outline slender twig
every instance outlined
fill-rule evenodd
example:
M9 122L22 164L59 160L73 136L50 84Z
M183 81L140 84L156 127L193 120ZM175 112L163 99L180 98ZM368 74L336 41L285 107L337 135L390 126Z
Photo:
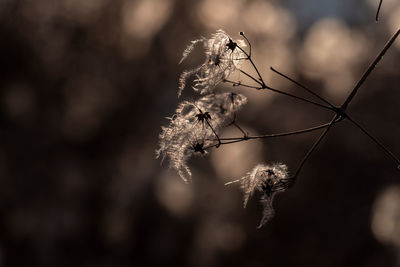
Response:
M245 36L244 32L240 32L239 34L244 37L249 46L249 53L248 58L252 57L251 56L252 49L251 44L247 37Z
M393 159L395 160L399 167L400 167L400 160L387 148L380 142L371 134L366 131L366 130L362 128L358 122L351 118L349 116L345 111L339 108L336 111L336 113L344 118L348 118L350 122L351 122L357 127L361 130L370 138L380 147ZM309 89L298 82L283 74L271 67L271 70L294 83L317 97L332 107L335 108L333 105Z
M259 71L254 62L248 53L239 46L237 46L248 58L249 61L253 67L257 74L259 79L261 82L264 87L266 85Z
M232 125L233 125L243 133L243 138L247 139L248 133L245 132L236 122L236 113L234 113L234 117L232 121L233 122L231 122L227 125L224 127L228 127ZM236 138L232 140L238 139Z
M203 150L207 150L207 149L215 147L218 148L219 146L229 144L241 142L246 140L242 138L239 139L225 142L217 143L219 144L214 144L204 147Z
M377 139L364 128L358 123L351 118L352 117L347 117L353 124L365 134L376 144L390 157L399 165L396 167L400 168L400 160L395 156L393 152L392 152L387 148Z
M205 119L206 122L208 126L209 126L216 137L218 141L218 144L216 145L217 149L219 147L221 143L220 139L218 135L214 129L209 122L208 119Z
M331 121L326 127L326 128L324 131L318 138L314 143L313 145L306 154L303 158L297 169L295 173L291 178L291 179L296 180L296 179L304 165L313 152L326 135L331 128L334 123L339 119L340 119L340 116L336 114Z
M375 20L378 21L379 19L379 13L381 8L382 2L382 0L380 0L377 10Z
M228 138L220 138L220 145L235 143L244 141L249 140L268 138L282 137L287 136L302 134L319 130L328 127L330 127L331 123L330 121L330 123L326 123L321 125L305 129L294 131L280 133L274 134L269 134L253 136L236 137ZM208 146L203 149L207 149L212 147L216 147L217 144L215 144ZM332 123L334 124L339 122L342 121L337 119ZM218 140L212 139L212 141L216 141ZM228 142L223 142L223 141L227 141Z
M400 28L391 38L386 44L382 50L364 73L351 92L341 107L344 111L346 110L348 105L352 100L361 86L365 81L372 71L382 58L387 51L391 46L399 35L400 33Z
M399 164L400 162L394 154L387 149L374 137L370 134L355 121L350 118L345 112L348 105L352 100L361 86L381 59L400 33L400 28L387 43L382 50L368 68L358 82L345 101L342 106L335 111L336 113L329 125L316 141L304 157L295 173L292 178L294 180L296 179L305 163L316 148L326 135L336 120L341 119L347 118L355 125L360 129L377 144L391 157Z
M244 71L240 69L239 71L254 81L258 84L259 84L262 88L266 85L264 84L260 81L255 78L251 75Z
M257 74L259 79L258 80L254 77L248 73L242 70L238 70L242 73L254 81L262 87L260 88L254 88L257 89L267 89L271 91L295 98L312 104L329 110L333 110L333 108L304 98L290 94L274 88L267 86L264 81L259 71L249 54L239 46L237 46L248 58L249 61L252 65ZM248 87L250 86L246 86L244 87ZM241 84L236 84L239 85Z
M265 135L259 136L251 136L244 138L243 137L238 139L226 142L222 142L218 145L230 144L252 139L272 137L288 136L291 135L300 134L313 131L320 129L325 128L324 132L322 133L310 149L306 154L299 165L294 175L288 179L287 184L288 188L292 184L293 184L300 172L306 162L316 148L326 135L332 126L336 123L340 122L343 118L336 114L330 122L322 125L302 130L278 134ZM217 147L217 143L204 148L204 150L209 149L207 148ZM222 140L228 140L226 139L219 139Z
M306 133L314 131L328 127L330 124L331 123L326 123L317 126L299 130L286 132L273 134L268 134L252 136L247 136L246 139L257 139L268 138L281 137L294 135ZM222 138L219 140L234 140L239 139L237 138ZM240 139L242 139L242 138L238 138Z
M297 96L271 87L267 86L261 82L256 79L252 76L246 72L242 70L239 71L244 74L262 86L260 87L255 87L246 85L243 87L247 87L257 89L259 90L263 89L267 89L274 92L281 94L300 100L329 110L333 110L333 108L304 98L302 97ZM243 84L239 83L233 83L234 85L238 85L239 86Z
M306 99L306 98L301 97L276 89L267 86L261 89L267 89L271 91L285 95L296 99L301 100L308 103L313 104L313 105L321 107L328 110L335 111L332 107L324 105L314 101Z
M305 86L298 82L286 75L280 72L272 67L270 67L271 70L281 76L292 82L308 92L316 97L331 107L334 108L334 105L332 104L327 100L321 96Z
M229 80L225 79L224 82L229 83L230 83L234 86L241 86L254 89L262 89L262 87L255 86L244 84L241 82L240 81L236 82Z
M242 138L247 139L248 135L248 133L246 133L234 120L233 124L237 129L243 133L244 137Z

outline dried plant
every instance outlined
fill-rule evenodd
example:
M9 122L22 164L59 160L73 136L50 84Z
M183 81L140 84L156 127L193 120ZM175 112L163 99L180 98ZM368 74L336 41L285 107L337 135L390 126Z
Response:
M271 67L273 72L292 82L315 98L316 101L302 97L268 86L265 82L252 58L252 47L250 42L243 32L239 32L242 40L234 40L222 30L218 30L209 40L203 37L192 42L184 52L181 62L188 56L197 43L203 43L206 59L202 65L191 70L183 72L179 80L178 97L186 85L187 78L192 75L196 76L192 88L201 94L209 94L196 101L184 101L177 107L175 115L171 116L169 126L162 128L157 156L163 158L168 157L172 168L176 169L180 177L186 182L190 181L192 175L186 161L194 155L205 155L210 149L229 144L256 139L272 138L302 134L319 130L323 130L300 162L298 166L290 176L287 166L281 163L269 164L259 164L243 177L227 184L239 182L244 193L244 208L255 191L262 192L263 215L259 227L260 228L274 216L274 211L272 204L275 195L294 185L304 165L330 130L339 122L346 120L350 122L359 129L384 151L400 167L400 160L387 148L355 120L351 116L346 110L367 78L399 35L400 28L390 39L371 64L351 91L342 105L336 106L310 89L275 69ZM245 87L263 91L267 90L311 104L333 112L332 119L328 122L314 127L281 133L257 135L250 135L238 124L236 114L247 101L246 97L240 94L230 93L214 93L214 89L221 81L231 85ZM235 137L219 138L220 129L231 126L238 128L243 135ZM229 79L232 73L237 72L241 73L247 81ZM245 61L253 68L255 75L243 70L242 65Z
M183 53L183 56L180 63L188 56L193 49L196 43L202 42L204 46L206 58L203 64L191 70L185 71L182 74L179 79L179 88L178 97L186 85L186 80L192 75L196 76L193 87L192 88L202 94L211 93L214 87L221 82L240 67L242 59L246 59L241 49L237 49L238 43L234 41L222 30L218 30L215 34L212 35L210 39L202 38L191 42L191 44L187 47ZM241 41L237 41L243 46L246 45Z
M229 93L221 93L219 94L210 94L199 99L193 102L185 101L180 104L177 109L175 115L168 119L171 121L168 127L162 127L162 131L159 137L160 141L160 148L156 151L157 157L161 157L163 161L168 155L172 168L176 169L181 178L187 183L191 178L191 173L186 163L189 158L195 154L205 154L208 147L215 146L215 137L217 140L217 145L220 143L218 135L219 130L234 119L236 112L247 102L247 98L241 94Z
M249 172L243 177L239 179L225 184L228 185L233 183L240 182L242 191L244 192L244 207L246 207L249 199L256 190L262 193L262 196L260 200L263 205L263 215L258 228L260 228L271 219L274 215L274 210L272 204L275 195L279 192L283 192L288 186L288 174L287 165L280 163L277 163L269 165L261 164L256 165L251 172Z

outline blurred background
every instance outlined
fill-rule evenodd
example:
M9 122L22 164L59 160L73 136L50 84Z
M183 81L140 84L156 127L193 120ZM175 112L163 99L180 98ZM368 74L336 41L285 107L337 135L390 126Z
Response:
M169 166L155 159L159 132L180 101L199 97L189 87L177 99L177 81L181 72L203 61L202 49L198 47L186 61L178 65L182 52L190 41L211 34L221 27L235 39L242 30L252 42L254 59L269 85L304 96L300 89L268 70L272 66L305 84L336 104L341 103L369 64L400 25L400 1L384 0L378 24L374 21L378 0L351 0L341 1L319 0L86 0L0 0L0 266L342 266L400 266L400 174L395 165L383 152L356 128L346 122L335 127L306 164L295 186L275 199L276 218L257 231L262 209L255 196L246 210L242 208L242 195L238 185L224 186L225 181L238 179L259 162L285 162L293 172L319 133L268 140L244 142L216 149L207 157L193 159L188 163L193 173L193 183L186 185ZM396 154L400 156L400 112L398 108L400 96L400 40L397 41L364 84L348 111ZM252 134L278 132L299 129L327 122L333 115L318 108L267 91L260 92L234 87L249 98L249 103L239 115L239 123ZM237 135L237 131L226 129L224 136ZM218 90L231 90L231 86L221 85Z

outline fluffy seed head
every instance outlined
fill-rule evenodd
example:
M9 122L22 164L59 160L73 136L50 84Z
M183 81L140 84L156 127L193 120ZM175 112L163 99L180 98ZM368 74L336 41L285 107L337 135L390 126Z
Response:
M231 37L222 30L218 30L215 34L212 35L210 39L203 38L192 41L190 45L185 49L181 62L189 55L197 43L202 42L205 50L206 59L203 64L191 70L184 71L179 79L179 88L178 97L186 85L186 81L190 76L195 75L193 89L203 94L210 93L216 85L228 77L231 73L240 68L241 61L246 58L244 53L237 46L244 47L246 46L243 40L234 41Z
M163 127L159 137L159 147L156 151L157 158L161 157L162 161L167 157L169 158L170 166L176 170L181 178L186 182L189 182L191 178L191 173L187 163L188 159L194 155L204 155L207 153L206 148L216 144L216 133L233 119L235 113L247 102L247 98L240 94L232 93L208 94L196 101L185 101L178 105L175 115L169 118L170 123L168 127Z
M260 228L266 223L273 217L275 213L272 204L274 197L276 193L285 191L287 189L288 179L288 174L287 165L280 163L268 164L270 165L263 164L259 164L254 167L252 171L248 172L245 176L235 181L226 184L229 184L239 182L244 193L244 207L246 207L249 199L254 193L256 191L261 192L262 196L260 200L263 206L263 215L258 228Z

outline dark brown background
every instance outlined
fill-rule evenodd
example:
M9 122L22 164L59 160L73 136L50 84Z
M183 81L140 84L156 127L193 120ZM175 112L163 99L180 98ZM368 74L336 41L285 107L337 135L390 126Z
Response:
M363 134L346 122L333 129L306 165L295 187L275 199L276 217L261 230L255 229L261 216L261 208L254 199L246 210L242 209L242 196L237 186L224 187L224 182L238 178L260 161L283 161L293 171L315 138L315 134L256 142L221 149L209 157L193 159L189 164L193 173L193 184L185 185L173 170L154 159L161 125L169 123L163 118L172 115L179 100L199 97L188 88L177 100L177 81L180 73L201 61L201 49L197 49L191 57L181 65L177 64L186 45L201 35L207 36L221 27L236 39L238 31L245 31L253 44L254 57L268 84L294 93L303 94L295 86L269 72L269 66L273 66L296 78L339 105L364 70L399 26L400 2L384 0L380 23L373 21L378 1L346 1L288 0L284 1L214 0L189 1L171 0L98 0L94 1L60 0L11 1L1 0L0 7L0 266L380 266L399 266L400 240L399 173L390 159ZM400 41L398 40L363 86L350 107L351 114L399 156L399 123ZM332 115L315 107L268 92L256 92L240 89L250 100L238 118L241 124L252 133L269 133L304 128L328 121Z

